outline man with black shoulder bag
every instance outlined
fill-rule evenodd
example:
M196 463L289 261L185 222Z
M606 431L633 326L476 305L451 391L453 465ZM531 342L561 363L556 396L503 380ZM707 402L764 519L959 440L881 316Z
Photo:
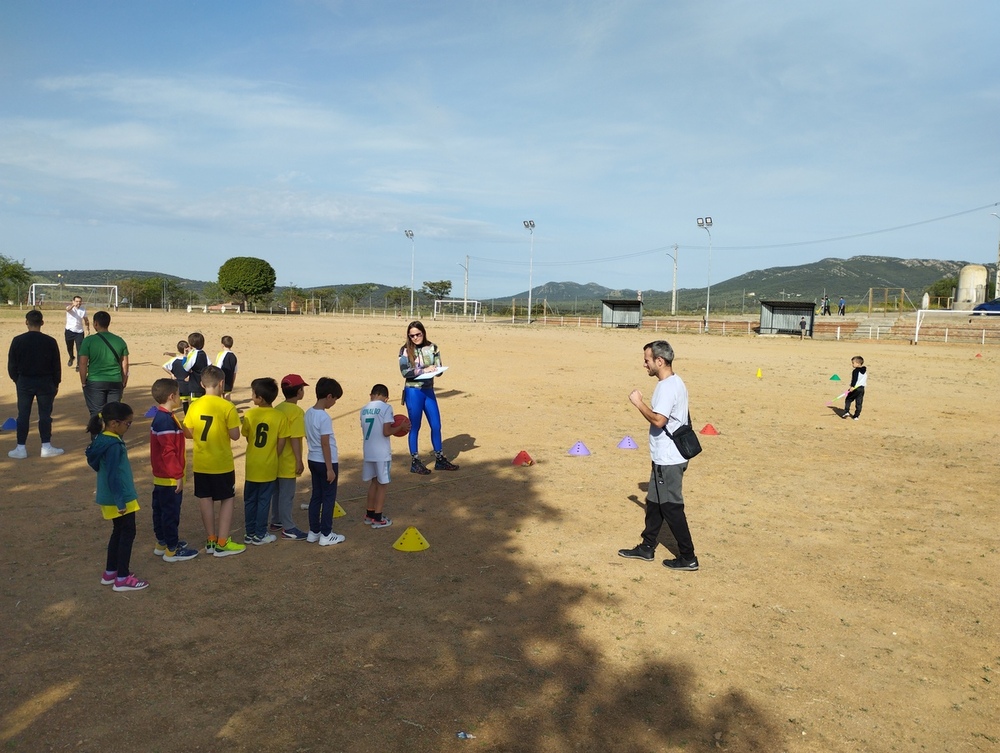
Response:
M79 374L86 404L91 416L96 415L108 402L120 402L128 380L129 370L128 347L122 338L108 331L111 321L111 315L105 311L99 311L93 316L94 334L86 337L78 350Z
M697 571L699 566L684 509L682 481L689 459L700 452L700 445L690 425L687 389L680 377L673 370L674 351L667 341L657 340L644 346L644 365L649 375L658 379L649 407L644 403L642 393L634 389L629 396L630 401L649 423L649 442L651 457L651 471L646 500L645 524L641 543L634 548L619 550L619 556L653 562L661 526L666 523L678 545L678 556L674 559L663 560L663 565L672 570Z

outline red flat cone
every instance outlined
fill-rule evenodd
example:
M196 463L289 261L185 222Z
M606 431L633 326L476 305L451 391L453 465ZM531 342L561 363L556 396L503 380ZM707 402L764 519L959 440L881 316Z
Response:
M534 464L533 460L527 452L522 450L516 456L512 462L512 465L519 466L530 466Z
M719 433L711 424L707 424L698 432L703 435L718 435Z
M982 356L982 354L981 353L977 353L975 357L977 358L981 358Z

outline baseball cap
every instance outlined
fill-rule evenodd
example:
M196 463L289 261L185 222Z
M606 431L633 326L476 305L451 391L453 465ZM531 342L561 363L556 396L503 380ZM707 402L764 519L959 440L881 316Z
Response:
M290 387L308 386L308 385L299 374L289 374L282 378L281 383L281 388Z

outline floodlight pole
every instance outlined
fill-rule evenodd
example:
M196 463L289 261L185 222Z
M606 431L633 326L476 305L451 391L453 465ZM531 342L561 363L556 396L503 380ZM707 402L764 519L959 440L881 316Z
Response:
M412 230L404 230L405 234L411 242L411 265L410 308L410 318L412 321L414 314L414 280L415 258L415 249L414 234Z
M464 270L464 286L463 309L463 316L467 316L468 288L469 266L469 256L467 255L465 264L458 263Z
M712 238L710 230L713 223L711 216L696 219L698 226L702 228L708 233L709 241L708 264L708 280L706 293L705 333L709 331L710 294L711 280L711 264Z
M532 319L532 299L533 259L533 231L536 223L532 220L526 220L522 222L524 226L529 232L531 240L529 262L529 278L528 301L528 324L530 324Z
M1000 237L998 237L998 260L997 265L995 285L994 298L1000 298ZM1000 214L994 213L990 214L999 220L1000 220Z
M673 244L674 254L666 253L673 260L672 301L671 315L676 316L677 311L676 307L677 299L677 280L678 262L679 248L678 244Z

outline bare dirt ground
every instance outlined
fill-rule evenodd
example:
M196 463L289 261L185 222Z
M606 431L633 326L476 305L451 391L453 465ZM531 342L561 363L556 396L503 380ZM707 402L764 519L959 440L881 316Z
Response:
M671 335L678 370L690 388L695 425L716 427L684 478L687 509L702 570L677 574L655 564L622 559L615 552L638 543L648 465L644 421L626 399L632 387L650 395L654 384L641 367L641 348L656 332L426 322L451 371L438 382L447 452L462 470L420 477L407 473L405 440L394 440L397 458L386 508L395 526L376 532L364 527L358 413L375 381L387 383L398 407L396 352L404 338L406 320L119 313L111 328L129 342L133 367L127 396L138 417L127 437L142 504L132 569L153 584L142 593L119 594L99 585L109 527L93 503L94 475L84 462L86 408L72 370L56 403L55 443L68 453L42 461L33 426L27 461L7 460L14 432L3 432L0 555L0 744L11 751L818 751L1000 751L996 425L997 351L970 346ZM160 375L161 353L193 329L204 332L213 356L221 334L232 334L241 363L235 401L246 404L251 377L298 372L311 384L323 374L339 378L347 393L332 411L340 452L343 545L327 548L284 540L234 557L168 564L154 557L148 500L148 385ZM843 390L856 352L871 368L863 419L845 422L827 403ZM427 551L403 554L390 545L411 525L432 545ZM193 498L186 496L181 534L200 545L204 537ZM0 394L1 418L16 414L10 381ZM20 315L0 321L5 340L24 330ZM51 313L45 331L61 340L61 318ZM522 469L510 463L521 449L538 462ZM627 433L637 439L638 451L615 448ZM588 458L567 454L578 440L592 451ZM237 474L242 484L242 448L237 442Z

